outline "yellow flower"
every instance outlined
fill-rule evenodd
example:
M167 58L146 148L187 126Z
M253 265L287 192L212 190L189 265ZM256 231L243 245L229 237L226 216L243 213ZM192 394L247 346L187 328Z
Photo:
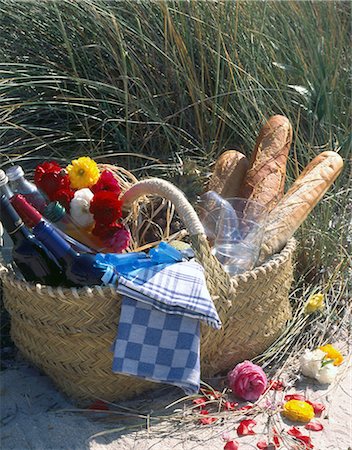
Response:
M344 359L341 353L335 348L330 344L325 345L318 348L326 354L324 359L332 359L335 366L339 366L343 361Z
M314 416L314 410L312 406L308 403L304 401L296 400L293 399L288 401L284 404L283 415L289 419L293 421L305 422L309 422Z
M325 306L324 301L324 296L322 293L318 293L310 296L305 306L305 312L306 314L310 314L320 310L324 309Z
M88 188L94 185L98 180L100 176L99 169L95 161L88 157L81 157L77 159L72 161L72 164L69 164L66 169L68 173L72 189L77 189Z

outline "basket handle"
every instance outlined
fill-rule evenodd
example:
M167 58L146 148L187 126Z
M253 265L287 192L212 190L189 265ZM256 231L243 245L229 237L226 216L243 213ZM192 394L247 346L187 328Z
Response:
M139 181L126 191L123 196L122 200L126 206L130 205L139 198L145 195L154 194L171 201L189 233L193 249L198 260L205 270L205 274L209 291L215 301L217 297L217 306L228 303L229 293L233 290L230 277L225 271L220 263L211 252L204 230L204 228L196 212L182 191L169 182L158 178L151 178L151 179Z
M130 205L139 198L145 195L152 194L162 197L172 202L190 235L190 236L197 235L205 235L204 228L196 212L182 191L171 183L165 180L157 178L152 178L146 180L140 181L135 184L129 189L125 193L122 198L125 205Z

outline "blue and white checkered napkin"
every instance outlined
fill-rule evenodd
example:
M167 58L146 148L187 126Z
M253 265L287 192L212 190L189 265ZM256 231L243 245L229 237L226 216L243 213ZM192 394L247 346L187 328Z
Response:
M200 382L200 319L215 328L221 328L221 323L206 286L203 269L195 260L168 265L161 265L136 270L120 277L117 291L123 295L121 313L117 336L114 347L113 372L138 376L153 381L172 384L181 387L187 394L198 393Z
M206 285L203 267L199 263L194 260L165 265L157 265L147 268L136 269L128 274L119 275L117 291L121 294L149 304L162 311L173 314L179 314L193 318L197 318L205 322L209 325L217 329L221 328L221 322Z
M154 308L148 304L124 297L122 303L120 321L118 327L118 332L114 347L113 372L137 376L151 381L175 385L183 389L187 395L199 392L200 382L200 366L199 357L200 341L199 320L179 315L167 314Z

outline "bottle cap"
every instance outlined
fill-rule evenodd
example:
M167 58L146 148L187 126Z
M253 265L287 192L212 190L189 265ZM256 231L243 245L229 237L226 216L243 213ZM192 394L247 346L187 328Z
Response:
M63 217L65 216L66 212L65 208L58 202L57 201L55 202L50 202L45 208L43 213L46 218L50 221L54 223L58 221Z
M15 166L11 166L6 172L7 175L9 180L12 181L16 180L24 175L24 172L21 166L17 165L13 165Z
M0 186L6 185L8 182L8 178L3 170L0 169Z
M42 220L42 216L26 199L23 195L19 194L15 194L11 199L11 203L16 210L20 215L26 225L31 228L38 224Z

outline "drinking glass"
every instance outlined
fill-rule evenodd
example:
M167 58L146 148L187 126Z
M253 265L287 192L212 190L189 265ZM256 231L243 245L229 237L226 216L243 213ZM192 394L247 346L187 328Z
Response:
M232 276L252 269L255 265L258 259L265 228L267 216L267 211L266 207L257 202L241 198L228 198L223 205L219 204L204 217L204 221L207 225L212 224L213 238L213 247L212 252L222 264L225 271ZM228 210L230 205L233 210Z

